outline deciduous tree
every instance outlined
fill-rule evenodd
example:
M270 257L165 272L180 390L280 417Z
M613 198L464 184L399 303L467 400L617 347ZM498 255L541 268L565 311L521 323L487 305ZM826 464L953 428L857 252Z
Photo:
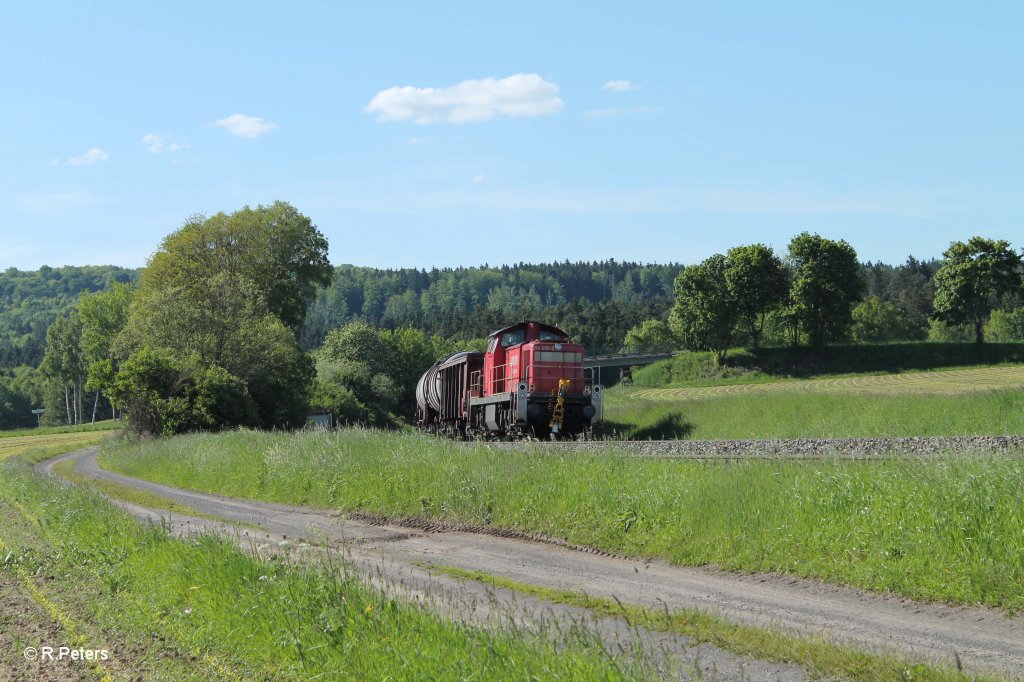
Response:
M1012 249L1007 241L987 239L975 236L967 242L953 242L944 253L944 261L935 276L935 288L934 311L936 318L951 324L971 324L974 328L976 342L980 344L984 342L984 323L1001 298L1020 292L1022 284L1021 273L1021 256Z
M92 415L92 421L95 422L97 408L101 391L109 397L110 384L119 364L119 359L114 351L114 341L127 324L132 296L131 286L124 283L114 283L110 289L95 293L83 293L79 300L79 314L82 324L82 333L81 344L87 368L87 389L94 392Z
M87 375L85 356L82 349L82 322L76 313L68 317L59 318L48 328L46 350L40 367L46 377L53 383L63 388L64 398L63 413L68 424L82 424L82 394ZM51 415L61 406L50 401L47 407Z
M887 342L907 339L913 332L903 313L892 303L873 296L866 299L855 307L852 312L853 323L851 330L853 341L860 343L874 343Z
M723 364L727 351L734 341L734 332L739 314L735 299L726 280L728 262L725 256L718 254L699 264L683 268L675 282L675 303L670 316L670 325L686 347L692 350L709 350L715 353L719 365Z
M852 323L852 310L863 294L864 288L856 253L847 242L831 240L805 232L796 236L789 244L788 260L792 271L790 298L793 314L806 334L811 346L817 348L829 341L844 339Z
M749 336L751 343L756 350L759 346L766 316L785 301L789 286L788 276L783 263L769 246L760 244L731 248L727 253L726 281L736 305L739 322Z
M627 332L622 350L624 352L665 352L675 350L679 344L669 325L662 320L652 319L644 321L641 325L633 327Z
M167 238L144 271L125 331L118 341L119 352L137 360L143 352L184 363L193 377L206 377L208 372L224 373L242 382L253 414L253 423L268 428L301 425L314 375L313 362L298 346L294 329L305 315L305 304L316 284L329 282L331 269L326 260L326 242L308 219L286 203L278 202L269 207L246 208L232 214L218 214L209 219L190 218L182 228ZM201 408L201 401L167 402L180 396L168 394L147 402L168 410ZM120 390L119 394L138 400L145 392ZM164 391L170 384L158 381L142 383ZM198 414L194 423L222 425ZM232 409L225 413L227 418L249 413ZM232 383L217 373L216 386ZM178 415L172 423L189 421ZM134 415L141 414L131 406L127 408ZM197 378L196 387L207 386Z
M172 289L203 289L212 275L216 273L250 282L261 297L269 312L291 329L297 329L304 319L308 302L313 298L316 285L330 285L333 271L327 258L327 241L311 221L286 202L278 201L269 206L246 207L231 214L219 213L211 217L195 216L188 219L183 227L167 237L144 271L140 291L144 299L151 290L166 291Z

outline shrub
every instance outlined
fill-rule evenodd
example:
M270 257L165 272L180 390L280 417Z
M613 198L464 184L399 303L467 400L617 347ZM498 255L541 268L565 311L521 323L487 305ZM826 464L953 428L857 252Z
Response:
M111 395L124 412L128 429L140 434L169 435L200 430L214 430L237 425L254 425L257 421L256 410L245 383L221 367L213 366L202 369L193 361L181 361L169 353L143 348L128 358L114 380Z

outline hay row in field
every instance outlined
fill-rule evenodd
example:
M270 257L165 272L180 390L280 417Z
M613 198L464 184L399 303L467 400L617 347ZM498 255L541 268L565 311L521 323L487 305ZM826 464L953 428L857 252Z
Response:
M799 380L698 387L645 389L629 393L632 397L645 400L674 401L712 398L738 394L784 392L802 392L832 394L840 393L870 395L926 394L949 395L1014 388L1024 388L1024 366L1008 366L970 369L822 379Z

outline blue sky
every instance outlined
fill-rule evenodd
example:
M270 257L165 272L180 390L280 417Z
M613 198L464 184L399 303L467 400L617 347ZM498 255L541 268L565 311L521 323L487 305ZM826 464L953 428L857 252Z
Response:
M330 240L332 262L385 267L422 267L591 259L694 262L731 246L760 241L782 250L794 234L806 230L849 241L863 259L901 262L907 255L938 256L951 241L981 234L1024 245L1024 48L1024 4L995 2L545 3L180 2L174 3L3 3L0 19L0 268L112 263L138 267L186 217L283 199L311 217Z

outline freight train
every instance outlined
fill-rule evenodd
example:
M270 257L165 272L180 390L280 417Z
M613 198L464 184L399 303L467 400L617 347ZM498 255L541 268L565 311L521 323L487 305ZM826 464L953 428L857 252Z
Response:
M584 347L571 342L567 334L556 327L533 321L527 321L496 331L488 337L486 352L459 352L436 363L419 379L416 390L416 423L422 429L461 438L490 437L578 438L586 436L602 418L602 387L586 379L583 361Z

